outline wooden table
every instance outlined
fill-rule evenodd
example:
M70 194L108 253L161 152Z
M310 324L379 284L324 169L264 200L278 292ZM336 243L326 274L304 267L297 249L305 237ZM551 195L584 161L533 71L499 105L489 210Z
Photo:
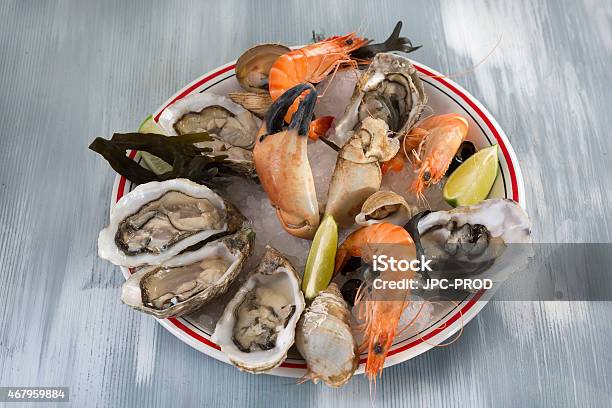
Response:
M123 279L117 268L97 258L96 235L106 223L114 174L106 162L86 148L95 136L110 136L113 131L130 131L168 96L200 74L233 59L253 43L280 41L291 45L310 41L312 29L328 35L353 31L384 40L397 20L404 20L404 34L423 47L410 57L448 74L486 105L507 133L522 165L536 242L612 242L612 134L612 38L610 1L368 1L179 1L123 1L57 0L32 2L6 0L0 3L0 364L0 386L69 385L73 406L253 406L268 407L291 406L370 406L370 393L366 379L360 375L339 391L311 384L295 385L294 379L248 375L206 356L179 341L150 318L121 305L118 292ZM437 348L409 361L385 370L376 392L377 406L609 406L612 401L612 304L604 302L502 302L489 304L467 327L461 339L451 347ZM495 52L478 65L495 46Z

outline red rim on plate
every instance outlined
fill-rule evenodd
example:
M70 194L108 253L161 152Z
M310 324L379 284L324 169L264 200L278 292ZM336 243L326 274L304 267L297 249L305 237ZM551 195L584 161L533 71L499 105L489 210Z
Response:
M500 148L504 160L500 162L505 196L513 199L524 207L525 201L523 180L517 159L504 133L489 112L471 95L457 84L431 69L413 61L413 63L420 74L421 79L439 90L455 101L478 125L489 140L487 133L491 134ZM438 322L413 337L394 344L387 357L385 366L389 366L409 359L426 351L447 339L473 318L484 306L492 295L491 291L482 290L467 297ZM210 334L204 332L184 318L171 318L158 321L176 336L193 347L220 360L228 362L217 344L210 340ZM153 116L156 122L164 109L181 98L196 92L202 92L214 85L208 83L225 75L221 81L234 76L235 63L230 63L206 74L191 83L171 97ZM288 359L280 367L273 370L271 374L293 377L302 377L306 368L304 361ZM127 181L125 177L118 175L114 187L112 205L125 194ZM358 373L362 372L365 358L361 358ZM128 157L135 159L137 151L130 151ZM125 277L129 276L128 268L122 268Z

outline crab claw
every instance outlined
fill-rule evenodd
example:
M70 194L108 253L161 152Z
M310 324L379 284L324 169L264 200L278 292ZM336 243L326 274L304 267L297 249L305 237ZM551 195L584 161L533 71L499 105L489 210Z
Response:
M312 239L319 224L319 211L314 182L307 154L307 137L317 97L316 91L311 84L300 84L288 90L272 104L259 132L253 152L256 170L262 185L276 211L283 228L292 235L306 239ZM301 101L288 126L284 125L284 116L295 100L305 91L309 92Z

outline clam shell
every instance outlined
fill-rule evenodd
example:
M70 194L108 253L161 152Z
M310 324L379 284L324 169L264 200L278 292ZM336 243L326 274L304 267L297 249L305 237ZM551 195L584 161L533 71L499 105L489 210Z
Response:
M365 226L385 222L392 223L401 226L405 225L415 214L419 212L419 208L408 204L404 198L398 194L392 191L378 191L370 196L363 204L360 212L355 218L355 222L359 225ZM393 209L383 209L387 206L397 206L397 209L382 217L375 213L381 210L390 211Z
M232 101L240 105L260 118L263 118L273 102L269 94L265 93L245 92L230 92L228 95Z
M271 67L279 56L292 50L288 46L278 44L260 44L253 47L244 52L237 60L235 69L236 73L236 77L241 87L247 91L259 93L267 93L268 75Z

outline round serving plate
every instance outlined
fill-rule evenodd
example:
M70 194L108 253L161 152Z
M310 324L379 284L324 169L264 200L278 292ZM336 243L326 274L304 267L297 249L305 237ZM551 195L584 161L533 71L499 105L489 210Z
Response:
M519 164L515 154L505 134L493 117L475 98L457 84L428 67L413 61L423 83L429 99L428 104L436 114L455 112L461 114L468 119L470 127L468 138L479 149L495 144L499 145L501 154L499 158L499 173L489 197L494 198L511 198L525 208L525 190ZM408 360L444 342L465 326L485 305L495 289L468 294L462 300L434 310L426 325L422 325L418 330L406 330L396 338L384 365L389 366ZM203 353L225 362L230 363L218 346L210 340L214 326L214 321L197 316L190 315L178 318L158 319L159 323L181 340ZM221 94L240 90L234 71L235 61L207 73L186 86L166 101L154 114L156 122L165 108L180 99L193 93L210 92ZM279 367L271 371L270 374L291 377L300 377L305 374L306 366L305 362L297 353L291 353L286 361ZM111 206L135 187L125 177L117 175L114 185L111 201ZM360 366L357 373L363 373L366 355L364 352L361 356ZM128 155L133 159L139 161L139 153L132 150ZM128 278L131 272L126 268L122 268L123 275Z

